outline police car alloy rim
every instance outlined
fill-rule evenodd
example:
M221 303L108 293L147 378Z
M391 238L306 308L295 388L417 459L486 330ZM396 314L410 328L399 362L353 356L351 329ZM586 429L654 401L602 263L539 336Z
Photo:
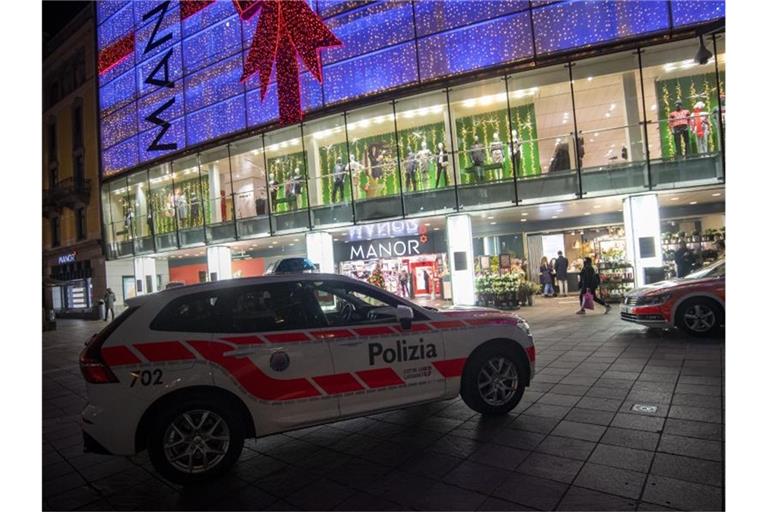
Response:
M488 405L495 406L500 406L505 404L511 400L515 393L518 383L516 366L512 361L502 356L490 358L481 369L478 376L478 389L481 396Z
M715 313L711 308L703 304L696 304L687 309L683 316L684 323L690 330L698 332L705 332L711 329L715 323Z
M224 420L214 412L206 410L191 410L183 413L174 419L166 430L163 440L163 447L167 461L176 469L182 472L190 474L202 473L210 470L222 461L227 452L230 441L230 434L228 426Z

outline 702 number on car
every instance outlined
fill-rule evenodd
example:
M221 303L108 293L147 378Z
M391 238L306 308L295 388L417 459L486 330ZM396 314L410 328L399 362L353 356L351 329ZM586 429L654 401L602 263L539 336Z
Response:
M135 371L130 374L133 376L130 387L134 387L137 383L143 386L155 385L159 385L163 384L162 377L162 370L158 369L153 370L145 370Z

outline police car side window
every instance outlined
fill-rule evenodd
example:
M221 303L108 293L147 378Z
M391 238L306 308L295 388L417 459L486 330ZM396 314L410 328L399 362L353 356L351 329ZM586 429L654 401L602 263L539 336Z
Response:
M315 294L322 308L328 326L341 326L392 323L397 322L397 309L398 301L383 294L379 294L366 288L347 283L329 282L315 282Z
M230 307L228 308L226 321L222 322L221 332L262 332L286 330L298 330L323 325L322 313L311 291L301 283L274 283L276 284L241 287L230 290Z
M220 292L205 292L194 294L186 295L173 300L161 310L150 325L150 329L164 331L189 332L216 332L221 306Z

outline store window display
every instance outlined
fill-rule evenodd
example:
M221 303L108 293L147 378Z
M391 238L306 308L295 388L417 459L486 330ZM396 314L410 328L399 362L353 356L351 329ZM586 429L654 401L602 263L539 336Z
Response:
M720 92L724 91L724 68L716 73L714 56L705 64L700 64L692 59L699 47L698 38L645 49L642 56L647 125L652 173L653 186L712 178L719 175L720 158L717 154L721 145L720 125L711 121L713 113L717 116L721 107ZM704 38L705 46L712 51L713 43L711 36ZM718 46L718 62L726 58Z
M433 190L441 186L447 186L452 181L448 175L453 173L451 168L449 126L445 90L397 101L395 105L397 116L398 141L400 158L405 160L405 192L412 192Z
M347 143L346 129L343 114L318 121L305 124L303 129L304 137L304 145L307 156L307 164L309 171L309 195L311 204L315 207L320 205L334 207L349 205L352 195L348 165L350 164ZM328 213L317 213L315 222L320 224L333 223L352 220L351 209L349 211Z
M287 213L308 208L308 199L306 187L306 154L304 150L300 134L300 127L293 127L265 135L265 142L266 164L269 180L271 211L275 214Z
M173 162L172 182L173 188L169 200L175 208L179 230L202 228L206 222L210 222L210 218L204 218L205 209L201 207L202 201L210 196L211 192L209 180L201 181L199 165L197 154Z
M398 153L394 114L391 102L382 105L350 112L347 116L349 163L354 198L359 201L392 196L400 193L400 185ZM397 215L397 211L390 214Z
M234 196L235 213L236 219L247 219L268 215L267 178L265 173L264 152L262 144L262 137L258 136L231 144L229 147L231 166L232 192ZM202 157L201 162L206 160ZM202 172L205 168L203 163Z
M149 185L147 171L141 171L127 177L128 193L125 199L127 203L124 213L124 218L134 240L134 252L138 254L154 252L153 235L153 220L148 201Z

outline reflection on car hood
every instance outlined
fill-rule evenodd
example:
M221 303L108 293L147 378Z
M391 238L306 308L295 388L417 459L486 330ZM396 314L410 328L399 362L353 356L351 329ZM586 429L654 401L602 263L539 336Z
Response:
M499 309L471 306L454 306L443 309L439 309L439 313L443 314L452 319L471 321L469 322L476 321L483 324L486 320L489 323L506 323L517 324L520 317L513 313L497 310ZM497 320L502 322L491 322Z
M667 289L674 288L680 289L683 288L698 285L704 282L711 280L711 278L691 279L681 279L677 278L658 282L636 288L627 293L626 296L638 296L655 293L660 293Z

